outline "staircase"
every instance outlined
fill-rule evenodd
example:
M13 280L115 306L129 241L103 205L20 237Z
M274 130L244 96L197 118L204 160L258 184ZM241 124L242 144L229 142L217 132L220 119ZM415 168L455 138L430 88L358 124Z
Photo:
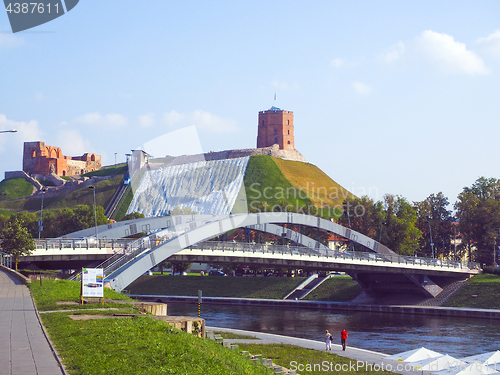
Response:
M289 294L282 299L287 300L301 300L315 289L320 285L326 280L332 276L328 275L325 277L320 277L316 274L311 276L302 283Z
M440 293L434 298L430 298L418 304L420 306L440 306L447 300L460 290L460 289L466 285L466 280L460 280L452 283L446 286L441 293Z
M116 214L116 211L119 206L123 200L127 192L130 185L125 185L123 181L122 181L119 187L113 196L111 201L105 211L105 215L109 218L114 218Z

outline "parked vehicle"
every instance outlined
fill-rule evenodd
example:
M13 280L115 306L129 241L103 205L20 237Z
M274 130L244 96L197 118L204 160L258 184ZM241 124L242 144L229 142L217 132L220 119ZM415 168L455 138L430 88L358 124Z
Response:
M225 276L227 275L223 272L219 270L211 270L209 273L210 276Z

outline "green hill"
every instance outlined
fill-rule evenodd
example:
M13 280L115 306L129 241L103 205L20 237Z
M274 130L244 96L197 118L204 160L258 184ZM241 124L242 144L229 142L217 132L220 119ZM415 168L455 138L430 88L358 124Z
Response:
M8 200L28 196L32 194L34 190L34 186L23 178L10 178L12 179L7 179L0 182L0 201Z
M327 218L337 218L344 199L353 195L329 177L317 167L308 163L284 160L265 155L256 155L250 157L244 178L244 184L249 212L276 211L287 211L318 215ZM0 182L0 209L36 211L40 210L41 204L41 198L21 198L31 196L33 189L32 185L22 179L11 179ZM89 173L83 177L97 176L113 176L112 178L96 183L96 198L97 204L106 208L120 184L127 169L126 163L115 166L108 167ZM44 198L44 209L72 208L79 204L93 205L93 191L84 187L66 194ZM132 199L132 195L130 191L116 216L118 218L124 215Z
M93 205L93 191L87 187L83 187L67 194L54 197L44 197L44 209L69 208L73 208L80 204ZM94 184L96 187L96 204L105 207L109 204L113 195L123 179L123 175L116 175L118 176ZM24 199L19 199L12 201L6 201L0 202L0 209L10 209L22 211L36 211L40 210L41 204L41 198L28 198ZM2 183L5 181L11 181L5 179Z
M244 184L248 202L248 208L250 212L265 211L277 211L286 207L288 211L316 214L316 210L320 216L327 218L336 218L341 212L342 202L348 197L353 197L353 195L333 180L317 167L309 163L279 159L265 155L250 156L244 179Z

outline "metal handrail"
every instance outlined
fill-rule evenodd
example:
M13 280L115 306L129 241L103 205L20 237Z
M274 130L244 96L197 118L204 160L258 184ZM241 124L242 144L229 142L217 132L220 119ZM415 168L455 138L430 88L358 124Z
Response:
M347 251L333 250L317 250L302 246L292 246L269 244L245 243L217 241L207 241L187 248L189 249L229 251L233 252L237 251L246 252L276 253L305 256L303 255L314 256L318 256L356 260L364 260L378 262L386 262L402 264L409 264L425 266L430 266L442 268L453 268L477 270L481 269L479 263L471 262L466 263L452 260L429 258L423 258L411 256L405 256L394 254L385 254L370 252Z
M13 259L12 255L7 253L1 252L0 253L0 263L1 265L12 269Z

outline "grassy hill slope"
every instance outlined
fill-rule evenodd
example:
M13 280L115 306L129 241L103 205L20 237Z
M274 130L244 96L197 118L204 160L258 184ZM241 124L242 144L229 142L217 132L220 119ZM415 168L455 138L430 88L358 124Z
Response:
M347 198L352 198L354 195L341 186L316 166L312 164L294 161L279 159L274 160L287 180L294 186L307 194L307 195L318 208L329 206L329 207L342 206L342 202Z
M73 208L80 204L93 205L93 191L87 187L83 187L67 194L55 197L44 197L44 209L67 208ZM123 175L117 175L116 177L96 183L96 204L105 207L108 205L113 195L123 179ZM34 199L19 199L14 201L4 202L0 202L0 208L7 208L17 210L36 211L40 210L41 204L41 198Z
M0 200L5 200L14 199L31 195L34 190L34 186L23 178L10 178L12 179L7 179L0 182Z
M244 179L244 184L246 191L249 211L254 212L259 210L268 211L276 210L276 205L285 203L290 207L289 211L309 213L308 207L313 206L321 210L319 215L327 218L340 216L340 209L344 200L348 197L353 197L353 195L333 180L317 167L308 163L279 159L265 155L250 156L250 158Z

